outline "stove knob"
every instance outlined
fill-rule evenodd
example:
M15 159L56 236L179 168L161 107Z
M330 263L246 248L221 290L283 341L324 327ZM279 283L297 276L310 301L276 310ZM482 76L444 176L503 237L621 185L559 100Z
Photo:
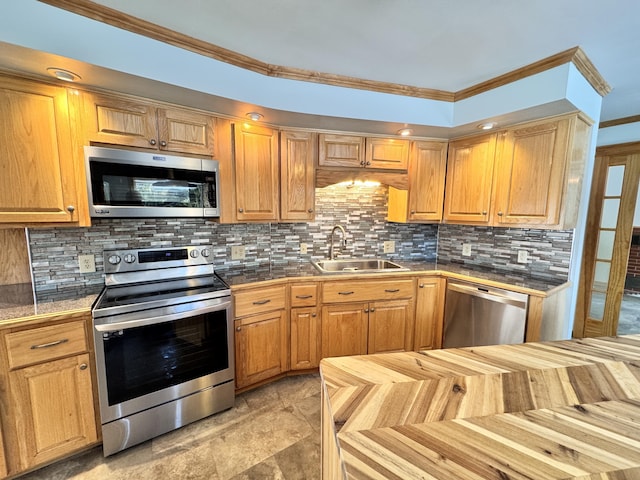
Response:
M125 262L128 263L133 263L137 260L136 259L135 255L131 254L126 254L124 257Z
M195 259L196 258L199 256L199 252L198 251L194 249L195 250L191 250L189 254L190 256L191 257Z
M206 248L201 251L201 255L206 258L210 256L210 249Z
M114 265L116 265L120 263L121 261L121 257L117 255L110 255L108 258L108 260L109 264Z

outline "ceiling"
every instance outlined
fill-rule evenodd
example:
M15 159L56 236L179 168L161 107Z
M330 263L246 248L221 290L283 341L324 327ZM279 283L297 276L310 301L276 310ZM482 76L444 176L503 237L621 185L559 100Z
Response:
M474 0L429 1L423 0L180 0L95 0L95 2L147 21L270 64L377 81L455 92L517 69L576 46L580 46L613 90L603 99L601 121L640 115L640 5L636 0L538 0L534 1L496 0L481 2Z

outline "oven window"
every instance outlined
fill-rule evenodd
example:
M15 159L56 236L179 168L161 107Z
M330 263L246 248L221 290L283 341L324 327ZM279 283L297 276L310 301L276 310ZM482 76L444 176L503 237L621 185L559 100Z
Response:
M203 208L206 183L203 172L166 168L101 162L97 161L91 161L90 168L93 199L94 205L130 206Z
M229 359L227 341L227 310L222 310L179 320L129 329L109 334L108 338L103 339L108 397L109 405L113 405L222 370L229 368Z

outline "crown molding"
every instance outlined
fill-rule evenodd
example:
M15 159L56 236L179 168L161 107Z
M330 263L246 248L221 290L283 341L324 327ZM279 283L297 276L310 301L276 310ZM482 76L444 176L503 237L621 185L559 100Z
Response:
M500 76L456 92L452 92L394 83L369 80L290 67L269 64L253 58L166 28L93 2L89 0L38 0L43 3L119 28L138 34L229 64L268 76L378 92L440 101L453 102L474 96L569 62L572 62L590 84L600 95L605 96L612 90L580 47L575 47L551 56Z

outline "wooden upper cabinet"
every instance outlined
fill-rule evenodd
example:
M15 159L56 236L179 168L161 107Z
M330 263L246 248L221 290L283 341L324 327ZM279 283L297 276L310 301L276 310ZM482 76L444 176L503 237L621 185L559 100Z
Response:
M238 221L263 220L279 220L279 197L278 131L270 128L248 124L235 124L234 132L235 148L235 189L237 210L236 215Z
M162 108L149 103L140 102L114 96L84 92L84 120L88 139L93 142L154 149L172 152L214 156L214 117L196 112L174 108Z
M402 190L389 186L389 195L388 220L395 222L439 222L442 218L446 168L447 148L447 142L416 141L411 144L411 152L409 162L409 190Z
M564 228L572 228L575 224L575 214L570 213L574 203L579 203L579 191L572 183L581 183L586 157L587 134L590 128L588 124L576 116L551 121L539 122L508 130L498 141L495 197L492 222L496 225L519 225L544 226L557 225ZM567 179L572 175L573 180L567 183ZM577 140L580 146L575 148Z
M490 217L490 212L496 144L496 134L489 134L480 136L452 141L449 145L445 194L444 213L444 222L455 223L488 224Z
M365 138L358 136L339 135L331 134L319 134L319 154L318 165L322 167L363 167L365 164Z
M366 145L365 166L372 168L396 170L407 170L409 158L409 152L410 142L405 139L371 138L366 138Z
M410 141L403 139L383 138L328 134L319 134L319 158L318 163L319 167L333 167L370 168L390 170L407 170Z
M280 152L281 158L280 163L281 177L280 181L281 219L291 221L311 221L314 217L315 189L314 163L315 157L316 134L309 132L282 131L280 135Z
M0 77L0 131L3 139L0 143L0 223L78 222L78 177L84 177L82 162L72 145L71 130L67 92L65 88L9 77Z

